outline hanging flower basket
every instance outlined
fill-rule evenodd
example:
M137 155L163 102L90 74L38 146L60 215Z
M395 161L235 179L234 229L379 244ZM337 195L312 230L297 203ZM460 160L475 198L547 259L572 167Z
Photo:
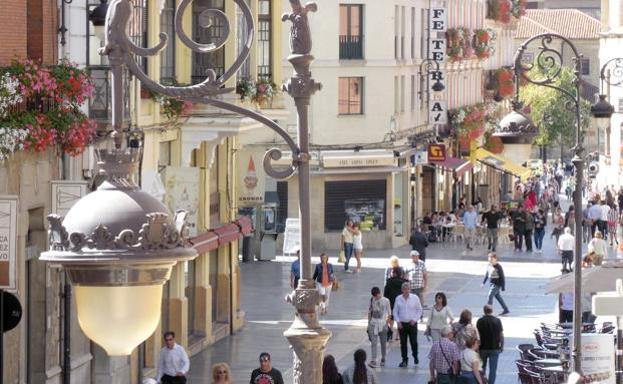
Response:
M487 110L485 104L478 104L460 108L449 111L450 121L452 126L458 134L459 142L462 152L469 151L471 142L478 140L485 133L486 127L486 118Z
M504 145L500 137L494 136L489 133L488 132L485 136L485 142L483 147L490 152L496 154L501 154L504 150Z
M515 88L514 79L514 75L512 70L507 68L502 68L495 71L495 75L497 86L497 93L501 98L505 99L513 96Z
M242 79L237 82L236 93L239 94L242 101L249 100L254 103L263 108L269 108L272 104L273 98L277 95L278 91L277 85L273 82L269 80L263 79L256 81L249 79Z
M463 35L462 30L452 28L447 30L446 34L447 36L447 53L450 61L459 61L463 59L464 55L464 48Z
M487 5L487 18L502 24L508 24L515 20L517 20L526 13L527 0L488 0Z
M93 92L92 80L88 72L66 61L54 66L42 66L38 63L30 60L20 61L15 60L10 66L0 68L0 161L4 160L16 151L25 149L40 152L53 148L73 156L80 155L92 141L95 133L96 123L88 118L80 108Z
M472 45L473 49L476 56L480 59L485 59L489 57L493 54L495 49L495 45L496 35L494 31L490 29L477 29L473 31Z

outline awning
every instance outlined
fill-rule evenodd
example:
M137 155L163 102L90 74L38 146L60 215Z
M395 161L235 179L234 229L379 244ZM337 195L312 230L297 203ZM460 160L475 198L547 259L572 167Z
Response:
M611 263L607 262L601 266L597 266L582 270L582 287L584 291L589 290L592 292L599 292L616 291L616 279L623 279L623 264L620 260ZM574 289L574 274L570 273L554 278L552 278L546 287L546 293L572 292Z
M473 164L471 161L463 159L450 156L451 157L447 157L445 161L438 162L436 161L431 161L430 164L438 166L454 172L456 177L459 178L466 172L473 168Z
M253 231L253 226L251 218L247 216L242 216L238 218L235 223L239 226L240 230L240 232L244 235L248 235L252 233Z
M201 254L211 252L219 247L218 235L212 231L208 231L201 234L190 239L190 242L198 253Z
M237 224L230 223L217 228L213 230L218 236L218 245L221 246L236 240L241 236L240 229Z
M217 228L206 231L190 239L190 242L197 251L200 254L209 252L238 239L242 235L246 235L252 233L253 229L252 222L250 218L246 216L241 216L233 223L229 223Z
M482 148L478 148L473 154L476 160L477 160L484 164L510 174L520 177L523 182L525 180L532 174L530 169L516 164L509 159L499 155L494 154Z

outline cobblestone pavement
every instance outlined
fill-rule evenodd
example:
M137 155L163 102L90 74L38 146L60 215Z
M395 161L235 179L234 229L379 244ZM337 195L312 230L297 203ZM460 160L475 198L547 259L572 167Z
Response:
M241 332L219 342L192 358L189 383L206 383L210 381L210 370L213 363L224 361L232 366L235 383L247 383L251 370L257 367L257 357L261 351L270 351L274 367L281 370L287 383L292 381L292 356L283 333L289 326L293 318L293 308L282 299L289 291L288 280L291 257L278 257L276 261L242 263L242 306L246 314L247 325ZM539 323L556 321L556 295L545 295L545 286L550 278L560 273L560 259L555 250L549 227L542 253L513 252L511 244L498 247L498 253L507 277L507 288L503 295L512 313L502 318L506 337L505 349L500 358L497 383L518 383L514 363L518 356L515 348L519 344L533 341L532 331ZM399 255L403 264L408 264L408 247L391 250L369 251L364 255L362 272L355 274L345 274L340 266L335 269L342 288L332 294L328 314L322 317L322 324L332 332L326 352L334 355L341 370L351 364L353 351L358 348L370 349L365 330L370 288L375 285L382 287L384 270L391 254ZM430 287L426 294L426 303L431 303L434 292L443 291L448 295L449 305L457 316L462 309L470 309L476 318L481 314L487 291L481 285L486 263L486 246L479 246L473 251L465 253L461 244L434 244L429 247L426 262L430 278ZM419 342L419 367L412 364L407 368L398 368L400 354L398 342L392 343L389 349L386 368L376 369L380 382L385 384L402 383L406 379L413 383L425 383L428 378L428 353L431 343L422 335L425 325L420 323ZM498 304L494 302L494 313L501 311ZM336 265L336 256L329 260Z

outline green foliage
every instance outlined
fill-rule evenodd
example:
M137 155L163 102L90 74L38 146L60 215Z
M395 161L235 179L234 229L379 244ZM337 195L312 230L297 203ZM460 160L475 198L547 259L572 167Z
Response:
M540 127L540 133L534 141L534 145L548 145L555 142L560 143L561 137L563 145L570 147L575 146L576 136L576 125L575 109L568 109L567 104L572 102L570 98L559 91L548 87L528 83L521 86L520 91L520 98L534 123ZM575 94L575 77L571 68L565 67L557 67L549 70L550 75L561 69L553 85L561 88L573 95ZM588 128L590 121L590 102L581 99L580 107L581 117L581 125L583 132ZM546 71L538 71L535 66L528 74L531 79L541 79L545 78Z

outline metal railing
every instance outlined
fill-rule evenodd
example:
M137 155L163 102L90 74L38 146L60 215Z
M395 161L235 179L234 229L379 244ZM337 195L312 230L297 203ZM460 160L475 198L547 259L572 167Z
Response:
M363 35L339 35L339 59L363 59Z
M93 65L88 67L92 78L94 87L93 94L89 101L89 118L103 122L110 122L112 118L112 98L111 67L104 65ZM124 87L124 120L130 121L130 96L130 84L128 76L126 72L123 79Z

